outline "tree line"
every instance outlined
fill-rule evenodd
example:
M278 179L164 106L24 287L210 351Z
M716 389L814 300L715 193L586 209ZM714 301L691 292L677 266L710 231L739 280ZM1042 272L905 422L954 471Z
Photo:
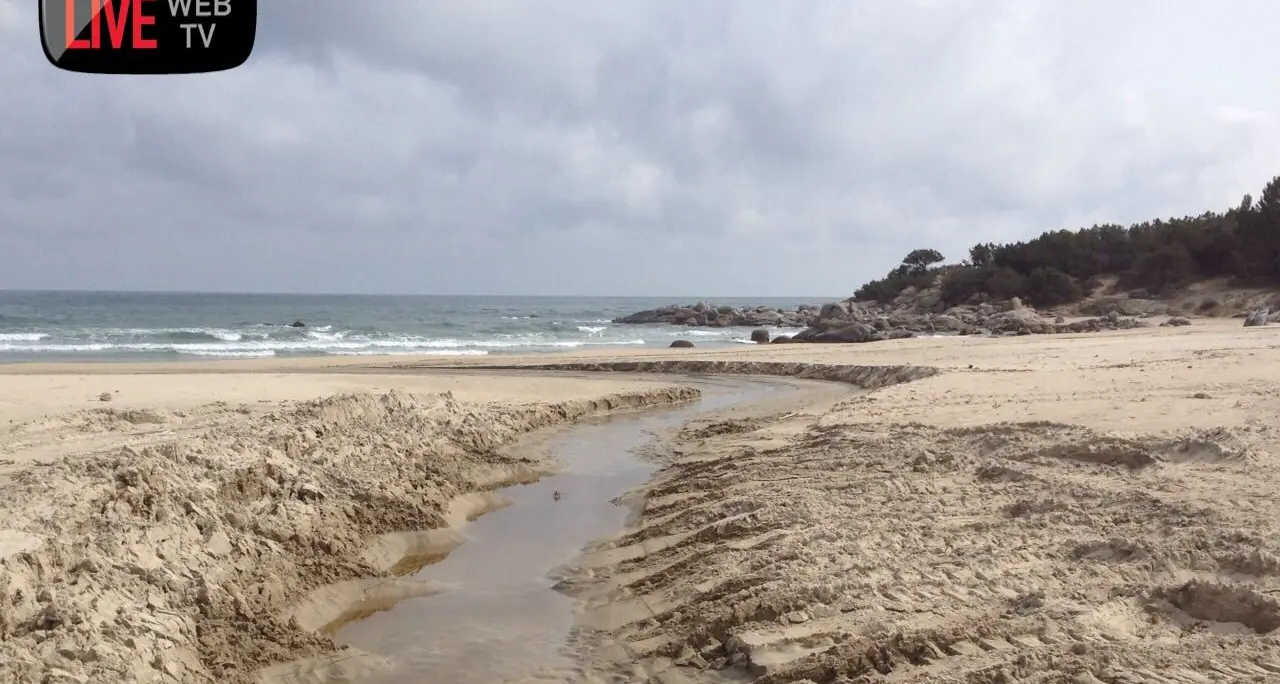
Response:
M983 243L974 246L960 265L937 266L946 259L933 249L916 249L884 277L865 284L854 293L854 300L888 302L908 287L932 287L941 277L941 296L947 306L1016 296L1037 307L1066 304L1082 299L1102 275L1116 276L1123 290L1145 290L1153 296L1170 296L1186 285L1207 278L1226 277L1238 286L1280 286L1280 175L1266 185L1257 201L1247 194L1239 205L1224 212L1207 212L1199 216L1141 222L1128 227L1108 223L1078 230L1054 230L1027 241L1008 244Z

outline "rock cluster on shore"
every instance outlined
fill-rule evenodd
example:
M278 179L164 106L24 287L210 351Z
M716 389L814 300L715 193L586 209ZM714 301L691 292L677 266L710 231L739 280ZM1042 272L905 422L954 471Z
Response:
M613 323L632 324L666 324L699 327L782 327L800 328L807 327L818 319L818 306L802 305L794 311L767 306L750 307L714 306L704 301L686 306L672 305L656 309L642 311L614 319Z
M1084 332L1142 327L1149 325L1137 319L1124 317L1115 312L1104 316L1067 323L1059 317L1051 320L1015 299L1002 305L984 304L974 307L954 307L942 313L908 313L900 311L888 311L875 305L851 304L829 304L821 309L819 319L810 327L794 336L794 342L867 342L914 337L919 334L959 334L1021 335Z
M1089 332L1144 327L1151 325L1137 318L1121 316L1115 309L1103 316L1067 322L1060 315L1050 320L1016 299L1005 302L943 308L928 290L886 305L860 302L832 302L822 306L802 305L793 312L765 306L750 308L719 307L703 302L688 306L672 306L639 312L615 319L616 324L663 324L711 327L753 327L752 341L768 343L768 333L760 327L804 327L797 335L780 337L772 342L809 342L860 343L913 337L920 334L995 335L1018 335ZM1171 325L1185 325L1183 319Z

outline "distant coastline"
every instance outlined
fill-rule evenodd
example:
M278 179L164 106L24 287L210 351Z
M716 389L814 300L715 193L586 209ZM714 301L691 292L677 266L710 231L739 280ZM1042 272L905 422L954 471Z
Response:
M518 353L547 353L596 348L664 348L677 339L691 339L700 347L727 347L750 343L750 328L739 327L704 330L661 324L641 326L615 324L613 320L640 309L668 305L670 298L315 295L13 291L0 291L0 363L193 361L217 359L328 356L477 356ZM722 298L715 301L738 306L769 306L793 308L816 300L812 298ZM774 335L794 334L797 330L781 325L771 330Z

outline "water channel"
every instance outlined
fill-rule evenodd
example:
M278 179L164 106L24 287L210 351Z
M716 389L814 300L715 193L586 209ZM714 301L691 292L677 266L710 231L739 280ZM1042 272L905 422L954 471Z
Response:
M513 504L478 518L466 526L467 541L439 562L421 568L413 578L444 583L450 589L437 595L403 601L391 608L340 628L334 635L336 641L381 656L390 664L390 670L362 680L362 684L486 684L564 681L574 662L563 649L574 620L574 600L554 590L553 570L574 559L585 545L623 530L628 508L610 503L620 495L647 482L657 467L634 452L652 440L654 434L677 426L701 414L755 402L793 389L789 385L761 380L702 378L690 381L704 390L701 399L681 406L625 413L584 422L549 443L565 464L564 472L529 485L508 487L499 493Z

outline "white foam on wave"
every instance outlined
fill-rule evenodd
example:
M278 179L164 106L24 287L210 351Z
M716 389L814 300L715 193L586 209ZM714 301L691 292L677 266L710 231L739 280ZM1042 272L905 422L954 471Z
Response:
M46 339L50 336L45 333L0 333L0 342L33 342Z
M68 344L44 344L46 345L0 343L0 352L25 352L46 353L69 352L95 352L115 349L117 345L102 343Z
M449 356L481 356L490 354L487 350L473 349L444 350L438 349L436 350L360 350L348 351L338 350L325 352L332 355L349 356L369 356L402 355Z
M592 336L597 336L605 330L607 329L607 326L585 326L581 325L577 327L577 331L587 333Z
M179 328L135 328L94 330L94 336L122 336L143 337L179 334L204 335L221 341L234 342L243 340L243 334L237 331L222 328L204 327L181 327Z
M243 339L243 335L238 332L220 329L204 328L199 329L193 329L181 330L180 332L196 333L201 334L205 334L220 340L231 342L239 341Z
M230 341L224 343L204 342L125 342L119 343L99 342L47 343L43 344L0 342L0 352L61 354L70 353L173 353L202 356L271 356L282 353L368 354L447 354L460 351L478 354L490 349L574 348L585 346L629 346L646 344L643 339L621 340L560 340L531 337L506 339L466 340L407 337L372 339L326 337L321 339L274 340L270 339Z

